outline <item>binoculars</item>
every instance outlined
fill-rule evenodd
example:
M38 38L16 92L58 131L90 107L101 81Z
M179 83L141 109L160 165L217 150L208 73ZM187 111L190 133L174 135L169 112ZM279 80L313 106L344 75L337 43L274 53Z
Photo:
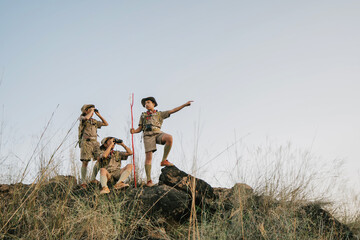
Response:
M114 140L114 143L118 143L119 144L123 142L123 140L116 138L112 139Z
M145 126L145 130L143 131L152 131L152 125L150 124L146 124Z
M99 112L98 109L94 109L94 112Z

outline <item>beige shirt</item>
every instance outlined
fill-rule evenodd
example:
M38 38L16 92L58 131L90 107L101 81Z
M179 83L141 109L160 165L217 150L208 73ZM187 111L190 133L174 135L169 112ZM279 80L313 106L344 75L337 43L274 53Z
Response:
M165 119L171 116L170 115L169 111L157 111L154 113L150 113L148 110L147 112L143 112L140 117L139 124L139 126L142 126L142 131L144 131L144 136L148 135L152 135L155 133L160 133L161 131L161 127L164 119Z
M92 118L88 119L87 120L84 116L80 116L80 122L79 133L80 135L82 130L83 132L82 138L84 139L91 138L97 139L97 129L100 128L105 125L102 121L98 121ZM80 128L80 127L84 129L83 130L81 129Z
M112 150L108 156L109 157L105 158L103 156L103 152L104 154L105 150L100 150L100 168L104 168L108 170L110 172L121 168L121 161L123 160L127 160L128 157L126 152L116 151Z

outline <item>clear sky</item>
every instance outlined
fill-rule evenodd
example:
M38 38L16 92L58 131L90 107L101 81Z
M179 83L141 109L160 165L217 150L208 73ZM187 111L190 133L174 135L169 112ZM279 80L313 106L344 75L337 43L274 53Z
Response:
M164 122L163 130L174 136L174 147L169 159L186 171L190 171L196 138L199 139L198 166L202 165L243 136L239 148L244 149L260 146L267 142L277 145L286 145L288 141L296 148L307 149L327 162L337 159L345 160L345 175L359 192L360 160L360 94L360 1L209 1L12 1L0 0L0 94L2 129L3 129L1 155L16 154L20 162L27 162L51 114L56 111L49 131L60 140L80 114L80 107L86 103L94 103L111 126L99 130L100 138L113 134L127 140L130 119L129 94L135 92L135 124L143 110L140 101L142 97L153 96L158 100L160 110L168 110L191 100L195 101L193 105L175 114ZM231 185L227 176L218 172L232 171L236 160L221 155L206 166L199 174L214 185ZM160 161L162 151L160 147L154 162ZM76 140L77 130L77 125L72 132L72 141ZM141 147L141 135L136 135L135 139ZM200 134L196 134L196 126L200 127Z

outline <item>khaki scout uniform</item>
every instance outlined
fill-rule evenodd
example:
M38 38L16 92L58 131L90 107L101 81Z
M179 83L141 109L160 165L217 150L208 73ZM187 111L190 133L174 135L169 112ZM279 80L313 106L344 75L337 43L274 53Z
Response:
M156 145L157 144L162 144L161 140L164 134L161 130L161 127L164 119L165 119L171 116L170 115L169 111L157 111L153 113L152 113L148 111L147 112L143 112L140 118L139 125L143 127L142 128L144 139L145 152L150 152L150 151L154 152L157 150Z
M97 129L102 127L105 124L103 122L92 119L94 118L87 119L83 116L80 117L79 133L80 135L82 131L82 135L80 141L80 149L81 147L80 160L83 161L89 161L92 159L96 160L99 155L99 151L100 145L98 141L97 143Z
M108 171L111 176L112 179L108 179L110 180L117 181L120 177L123 171L122 172L121 165L121 161L123 160L127 160L128 157L126 152L118 151L111 150L110 153L106 159L102 157L105 150L100 150L100 163L99 161L100 168L104 168Z

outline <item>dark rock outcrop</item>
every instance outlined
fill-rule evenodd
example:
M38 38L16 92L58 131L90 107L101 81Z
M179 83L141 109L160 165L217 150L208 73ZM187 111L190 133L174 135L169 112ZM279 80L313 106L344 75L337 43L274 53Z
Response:
M250 186L242 183L235 184L231 189L221 188L213 188L203 180L196 178L173 166L162 168L159 184L150 188L142 186L125 190L115 190L111 188L111 193L105 196L99 194L99 184L91 184L85 189L76 184L76 179L72 176L58 176L46 182L30 185L20 184L0 185L0 198L6 207L7 201L13 198L25 200L27 196L33 196L28 201L35 199L44 206L52 204L56 205L58 200L65 200L64 205L70 209L81 199L92 209L102 204L107 204L102 200L120 202L130 209L138 209L140 218L145 215L156 221L160 230L145 229L149 237L160 238L166 235L165 229L161 222L163 218L167 225L180 223L187 221L191 211L191 205L195 199L196 213L202 214L204 212L211 217L217 212L219 219L230 222L241 213L241 219L252 218L255 223L263 224L274 212L291 210L291 219L297 220L300 228L308 228L316 237L320 228L325 233L330 233L338 239L356 239L349 227L339 221L317 204L296 205L292 202L280 201L268 196L256 194ZM201 216L199 216L199 222L201 222Z
M226 211L230 211L231 209L236 208L240 206L246 207L247 206L249 201L254 195L253 189L249 186L247 184L241 183L236 183L231 189L223 188L214 188L214 193L216 197L217 201L213 203L216 207L217 209L222 208Z
M308 204L298 209L298 217L310 220L309 223L310 229L323 229L324 232L333 232L337 239L356 239L349 227L341 223L328 212L321 208L320 204L312 203L314 204Z
M190 200L189 196L184 192L177 190L176 189L166 185L159 185L159 186L140 188L135 188L131 189L128 195L131 198L135 198L140 200L142 208L146 211L149 211L150 214L155 214L162 217L166 219L172 219L177 221L181 221L183 217L187 215L189 211L188 207Z
M209 184L202 180L194 177L180 170L174 166L166 167L161 170L162 172L159 178L159 184L167 185L175 188L181 191L188 193L191 198L194 190L195 196L196 205L202 205L207 200L211 200L215 199L215 195L213 189Z

